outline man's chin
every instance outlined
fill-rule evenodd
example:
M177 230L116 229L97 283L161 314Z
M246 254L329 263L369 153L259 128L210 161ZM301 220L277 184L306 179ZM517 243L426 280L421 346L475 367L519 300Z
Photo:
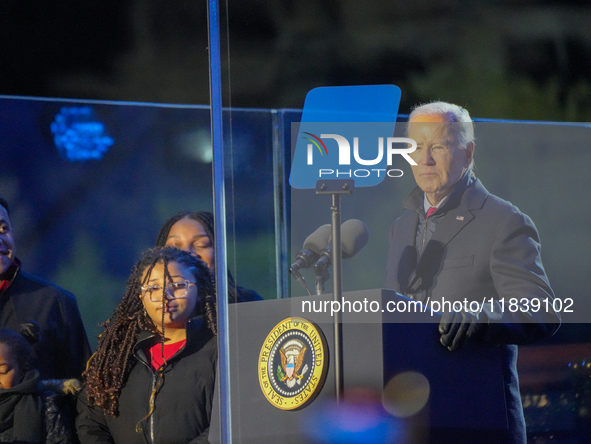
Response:
M441 192L441 188L438 183L428 182L423 182L419 187L426 193L439 193Z

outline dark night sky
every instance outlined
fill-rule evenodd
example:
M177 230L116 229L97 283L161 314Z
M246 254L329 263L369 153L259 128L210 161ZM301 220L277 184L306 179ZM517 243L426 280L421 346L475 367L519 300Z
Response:
M112 66L113 57L128 48L130 35L126 30L129 17L128 10L129 2L108 0L101 2L28 2L6 1L0 7L0 48L1 66L0 75L1 93L5 94L46 96L51 93L49 79L72 71L87 70L103 75L108 75Z
M591 33L585 25L586 3L578 1L560 2L509 0L493 2L427 2L399 3L365 2L363 13L350 1L319 1L283 2L260 0L251 2L231 2L228 22L230 41L231 100L224 104L239 107L282 107L301 108L306 92L317 86L394 83L403 89L401 112L407 112L413 103L436 99L460 102L482 117L558 120L588 120L591 70ZM205 2L149 0L134 3L130 0L94 2L41 2L6 0L0 6L0 94L173 103L208 104L207 14ZM539 101L551 102L552 112L540 112ZM500 90L504 92L503 104L494 103ZM474 89L483 96L476 99Z

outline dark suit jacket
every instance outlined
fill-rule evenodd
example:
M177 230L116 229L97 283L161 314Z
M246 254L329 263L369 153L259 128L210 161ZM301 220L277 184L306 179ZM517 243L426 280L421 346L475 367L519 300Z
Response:
M525 442L525 428L519 393L516 366L517 346L508 344L522 344L552 335L560 324L560 318L552 309L535 312L524 308L534 299L554 298L541 261L539 236L532 220L510 203L490 194L472 174L468 172L458 183L443 206L422 226L429 239L424 245L416 245L423 239L423 233L417 234L420 219L424 221L423 192L417 186L405 200L406 212L395 221L391 227L386 286L428 304L434 301L486 301L484 310L488 323L479 339L485 343L502 346L506 405L508 416L510 442ZM519 299L522 309L512 313L507 309L512 298ZM504 312L500 303L501 297L505 299Z

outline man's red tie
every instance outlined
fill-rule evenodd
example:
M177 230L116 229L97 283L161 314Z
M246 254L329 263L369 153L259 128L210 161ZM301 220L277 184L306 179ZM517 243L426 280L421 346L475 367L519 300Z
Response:
M427 212L426 214L426 218L429 218L437 209L437 207L430 207Z

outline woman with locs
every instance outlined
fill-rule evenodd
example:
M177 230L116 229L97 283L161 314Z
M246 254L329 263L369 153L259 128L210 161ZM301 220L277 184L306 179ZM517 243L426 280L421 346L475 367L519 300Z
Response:
M212 406L217 355L216 309L213 280L206 264L199 259L175 247L159 247L145 252L129 278L126 292L110 319L104 325L104 332L100 336L97 350L91 359L85 375L86 386L78 404L77 430L81 443L119 443L124 444L147 443L206 443Z

